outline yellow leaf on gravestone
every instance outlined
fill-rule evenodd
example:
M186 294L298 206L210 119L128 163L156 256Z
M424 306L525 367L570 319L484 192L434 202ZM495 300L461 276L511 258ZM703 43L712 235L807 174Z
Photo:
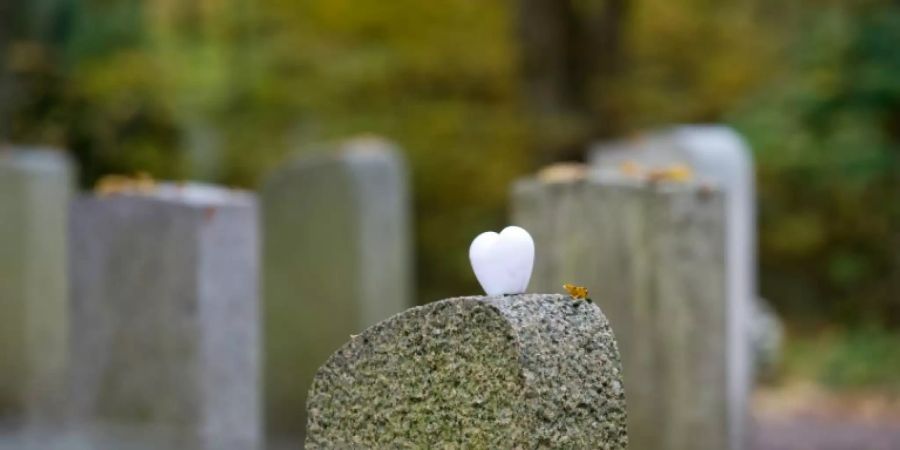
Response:
M587 299L589 295L589 292L587 288L582 286L578 286L571 284L567 283L562 286L573 298L578 299Z
M139 172L133 177L129 177L124 175L112 174L101 177L95 184L94 191L98 196L106 196L125 193L142 193L144 194L152 192L156 187L156 182L150 175L145 172Z
M587 177L588 170L588 166L582 163L568 162L566 163L558 163L550 165L540 170L537 175L538 179L546 183L561 183L582 180Z

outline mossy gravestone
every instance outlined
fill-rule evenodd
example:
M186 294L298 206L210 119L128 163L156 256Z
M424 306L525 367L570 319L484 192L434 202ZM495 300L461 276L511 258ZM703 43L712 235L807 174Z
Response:
M593 303L561 295L524 294L511 296L454 298L407 310L354 336L319 369L309 394L306 448L566 448L621 449L627 448L625 396L621 379L619 356L613 333L602 311Z

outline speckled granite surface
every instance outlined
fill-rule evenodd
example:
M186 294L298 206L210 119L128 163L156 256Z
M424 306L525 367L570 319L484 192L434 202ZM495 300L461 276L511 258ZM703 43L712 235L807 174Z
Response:
M405 311L354 336L319 369L309 394L307 448L564 448L625 449L627 445L625 400L618 351L607 320L595 304L561 295L522 294L513 296L452 298Z

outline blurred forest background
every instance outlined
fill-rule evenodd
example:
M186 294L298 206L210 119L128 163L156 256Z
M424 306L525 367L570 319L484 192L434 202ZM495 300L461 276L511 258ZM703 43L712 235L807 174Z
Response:
M67 147L81 165L81 185L88 187L103 174L145 171L158 178L195 178L251 188L288 154L316 143L361 133L379 133L398 141L406 151L414 178L419 302L478 291L464 252L473 235L503 225L509 182L549 162L580 159L587 143L678 122L726 122L745 134L756 153L759 180L761 290L787 322L792 339L787 356L788 366L836 385L890 385L900 390L900 137L900 2L868 0L504 0L446 0L438 3L415 0L0 0L0 89L0 140Z

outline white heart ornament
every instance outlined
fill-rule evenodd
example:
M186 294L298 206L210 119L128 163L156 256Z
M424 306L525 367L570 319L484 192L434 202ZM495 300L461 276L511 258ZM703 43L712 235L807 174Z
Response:
M475 275L485 292L490 296L506 294L518 294L526 291L532 272L534 260L534 243L530 234L522 228L515 226L508 226L499 233L493 232L486 232L479 235L473 240L469 250L470 261Z

